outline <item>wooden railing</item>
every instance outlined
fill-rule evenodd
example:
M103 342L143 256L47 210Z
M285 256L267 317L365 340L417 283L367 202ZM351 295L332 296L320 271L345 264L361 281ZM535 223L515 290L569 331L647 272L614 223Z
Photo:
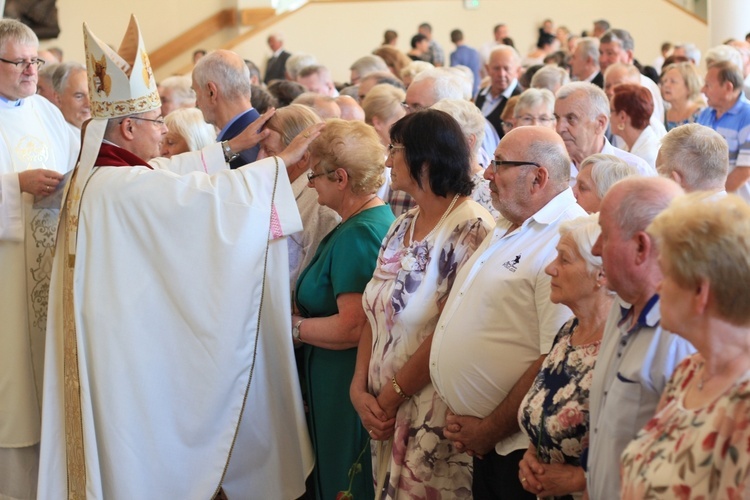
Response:
M234 9L224 9L185 31L167 43L161 46L149 54L152 69L156 70L176 58L181 56L192 47L201 44L204 40L222 30L239 26L262 26L277 15L275 9L269 7L238 10ZM187 66L182 73L190 72L191 66Z

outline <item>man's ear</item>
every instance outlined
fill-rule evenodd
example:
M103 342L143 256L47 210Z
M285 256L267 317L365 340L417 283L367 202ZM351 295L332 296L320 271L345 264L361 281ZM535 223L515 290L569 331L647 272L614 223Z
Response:
M209 96L213 100L218 98L218 89L215 83L209 81L207 85Z
M119 123L119 131L121 136L125 139L129 141L134 140L133 125L134 125L133 121L130 117L126 117Z

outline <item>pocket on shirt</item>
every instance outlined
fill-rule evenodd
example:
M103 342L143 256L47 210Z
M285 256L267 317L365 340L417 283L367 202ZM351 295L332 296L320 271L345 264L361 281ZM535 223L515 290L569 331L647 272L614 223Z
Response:
M616 425L610 426L620 439L630 440L634 437L641 426L637 424L638 418L640 412L641 396L642 386L635 381L629 379L618 372L617 378L612 385L608 398L608 405L613 405L618 409L616 413Z

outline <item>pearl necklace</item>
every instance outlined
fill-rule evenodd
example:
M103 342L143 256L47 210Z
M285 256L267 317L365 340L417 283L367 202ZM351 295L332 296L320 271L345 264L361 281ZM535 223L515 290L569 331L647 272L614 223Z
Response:
M446 210L441 217L438 222L433 228L421 241L428 240L441 226L455 205L460 196L459 194L456 194ZM421 210L419 207L412 220L409 234L410 246L413 246L415 242L414 237L414 232L416 224L417 218Z

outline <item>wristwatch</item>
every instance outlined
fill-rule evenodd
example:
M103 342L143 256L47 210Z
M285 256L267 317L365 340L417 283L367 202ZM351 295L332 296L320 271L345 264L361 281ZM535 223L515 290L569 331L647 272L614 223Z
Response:
M223 150L224 156L226 163L229 163L239 156L239 153L233 153L230 146L228 140L226 140L221 142L221 146Z
M300 335L300 325L306 320L304 319L300 319L294 326L293 324L292 333L293 340L298 341L296 342L301 342Z

